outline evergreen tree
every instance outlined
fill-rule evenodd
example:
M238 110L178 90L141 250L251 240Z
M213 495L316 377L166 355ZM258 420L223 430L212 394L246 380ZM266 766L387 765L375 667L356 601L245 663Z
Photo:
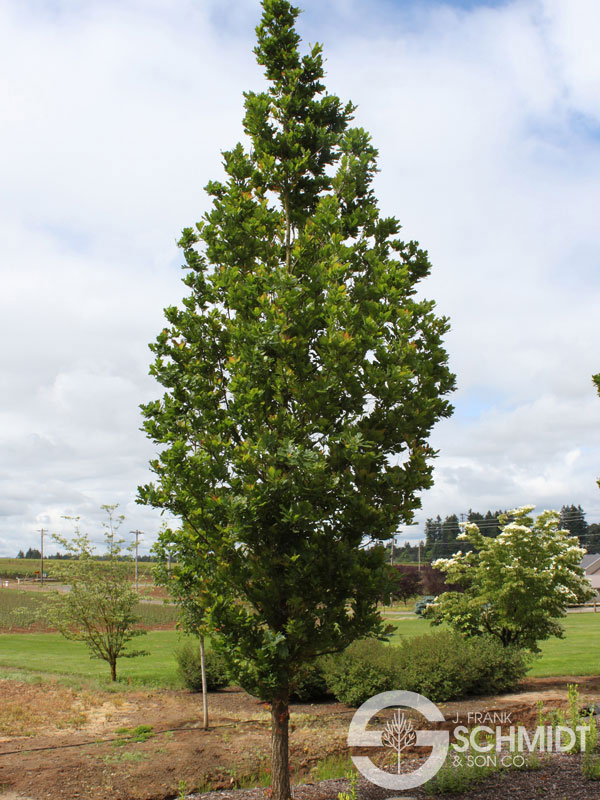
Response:
M456 514L451 514L445 518L442 527L442 542L446 545L451 545L455 543L460 532L459 520Z
M600 553L600 524L596 523L592 523L588 525L588 530L584 544L588 553Z
M440 548L438 546L441 542L441 537L442 521L439 515L434 519L430 518L426 520L425 527L425 545L428 559L441 557Z
M570 505L563 505L560 511L560 523L563 528L569 531L572 535L577 537L580 542L585 545L588 531L588 525L585 519L585 513L580 505L576 506L572 504Z
M264 0L256 54L269 82L268 92L246 92L244 128L251 142L247 151L240 144L223 154L227 180L208 184L213 207L195 229L185 229L181 240L188 271L184 281L190 291L181 308L166 308L167 325L151 347L157 356L151 371L167 391L161 399L143 406L147 434L161 449L152 465L156 482L140 488L140 500L183 519L181 530L162 532L159 553L173 555L175 576L192 595L215 647L221 650L240 685L271 704L273 800L289 798L288 749L289 698L304 664L319 655L343 649L356 638L382 633L383 623L376 608L386 581L382 548L366 548L364 540L386 541L420 504L416 493L432 484L432 450L427 442L433 424L452 413L445 396L454 386L442 340L449 322L435 315L433 302L416 298L416 283L431 270L427 255L415 242L401 241L397 219L380 217L371 185L378 155L366 131L350 126L354 107L325 92L321 48L317 45L302 57L295 25L298 10L286 0Z
M476 524L479 526L484 521L485 517L480 513L469 509L467 516L467 520Z
M500 531L500 517L504 514L509 514L506 512L496 511L492 513L489 509L485 515L482 524L482 530L485 535L493 538L497 537Z

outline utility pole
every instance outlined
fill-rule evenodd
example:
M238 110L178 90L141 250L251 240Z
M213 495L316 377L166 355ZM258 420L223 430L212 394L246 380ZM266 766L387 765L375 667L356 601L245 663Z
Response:
M395 533L392 538L391 545L391 555L390 564L393 565L394 563L394 555L395 537Z
M40 562L41 560L40 569L40 582L43 586L44 578L44 546L43 548L44 541L44 537L45 529L41 528L39 531L41 535L41 544L40 557L41 555Z
M143 532L136 529L135 531L130 531L130 533L135 534L136 538L135 545L135 589L138 593L138 554L139 536L144 534Z

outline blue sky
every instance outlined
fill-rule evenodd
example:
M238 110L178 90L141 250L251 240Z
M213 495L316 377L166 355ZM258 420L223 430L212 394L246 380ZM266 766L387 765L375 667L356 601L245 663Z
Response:
M405 234L429 250L434 270L422 289L453 322L446 343L458 383L455 416L436 427L431 442L439 449L433 489L425 493L417 522L434 515L536 503L539 509L580 502L591 521L600 521L600 400L592 388L591 373L600 371L599 323L600 91L600 6L593 0L515 0L509 3L308 1L300 26L305 39L324 43L328 90L358 104L356 122L369 130L381 154L376 189L382 211L400 218ZM220 174L220 152L241 138L242 91L263 86L251 51L259 12L258 0L179 0L68 0L54 3L7 0L0 6L0 69L7 99L2 108L0 249L2 350L0 367L6 387L0 412L0 555L37 543L36 529L62 530L61 514L81 514L85 528L99 535L102 503L119 502L128 529L146 530L145 547L156 535L160 516L135 504L136 486L148 479L147 463L154 451L141 432L138 405L158 394L147 373L150 356L147 346L162 326L162 308L183 296L176 241L181 228L200 219L208 204L202 186Z

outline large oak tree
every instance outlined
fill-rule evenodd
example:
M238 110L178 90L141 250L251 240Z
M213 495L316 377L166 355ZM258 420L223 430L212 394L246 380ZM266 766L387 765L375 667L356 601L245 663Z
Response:
M288 755L289 695L304 665L320 654L341 650L355 639L383 632L376 606L386 581L381 549L365 545L386 539L419 508L418 491L432 485L432 451L427 440L433 424L452 412L445 396L454 386L442 340L449 323L434 313L434 303L417 297L416 284L430 272L427 254L414 242L401 240L399 221L379 214L372 187L377 153L367 132L351 125L354 107L325 92L320 45L301 55L295 24L299 11L286 0L264 0L255 53L268 81L267 91L245 93L244 129L249 141L223 153L226 177L207 186L213 205L200 223L184 230L180 243L186 257L188 294L181 307L166 308L167 325L151 346L156 356L151 372L166 390L162 398L143 406L145 431L161 452L151 465L156 481L140 488L140 501L167 510L184 522L180 530L163 532L160 546L172 553L175 579L194 601L215 646L221 649L241 686L272 704L272 788L274 800L289 797Z

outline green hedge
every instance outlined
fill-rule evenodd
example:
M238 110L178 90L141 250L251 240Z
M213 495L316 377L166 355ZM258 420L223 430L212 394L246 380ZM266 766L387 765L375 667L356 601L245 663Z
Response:
M414 691L437 703L485 694L493 695L512 690L528 670L528 658L523 651L504 647L492 637L475 637L468 639L449 631L438 631L433 633L407 640L396 646L372 639L357 641L340 654L321 658L303 668L292 689L291 700L297 702L312 702L322 700L331 695L340 702L355 707L380 692L395 690ZM193 691L201 691L200 649L198 644L188 642L176 652L179 672L186 686ZM206 664L208 690L214 691L228 685L229 679L223 658L207 647Z
M358 706L373 695L389 690L407 690L417 692L434 702L444 702L474 695L495 694L512 690L527 671L528 661L523 651L503 647L497 640L485 637L466 639L452 632L441 631L404 641L400 646L391 646L375 640L364 640L354 643L341 654L324 659L321 663L326 684L337 700L351 706Z

